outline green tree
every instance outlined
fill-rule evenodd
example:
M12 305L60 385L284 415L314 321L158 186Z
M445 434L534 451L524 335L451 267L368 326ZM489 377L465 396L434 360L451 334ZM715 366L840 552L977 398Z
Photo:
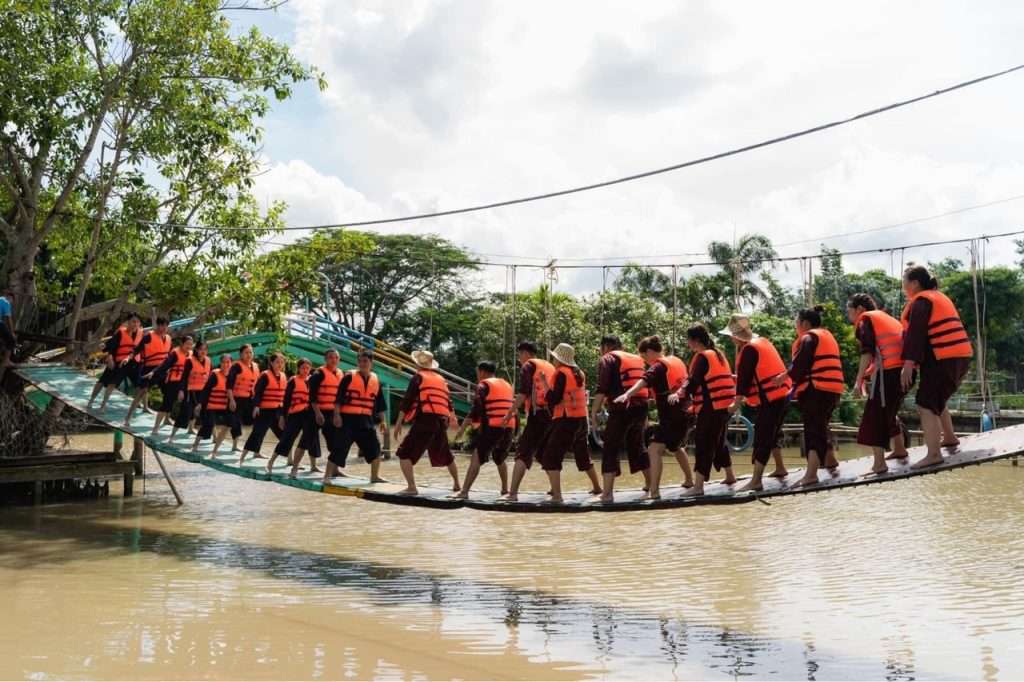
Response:
M741 310L744 303L752 305L765 299L766 293L752 278L769 266L769 261L777 257L777 253L768 237L758 234L746 234L733 244L714 240L708 246L708 253L714 261L721 264L723 278L728 282L733 294L732 299L734 310Z
M1006 371L1016 373L1020 368L1020 358L1024 356L1024 277L1019 270L1005 267L994 267L978 273L977 293L975 297L975 281L969 272L956 272L948 275L940 282L941 288L953 301L959 311L966 330L977 348L978 312L984 317L983 333L988 351L988 363Z

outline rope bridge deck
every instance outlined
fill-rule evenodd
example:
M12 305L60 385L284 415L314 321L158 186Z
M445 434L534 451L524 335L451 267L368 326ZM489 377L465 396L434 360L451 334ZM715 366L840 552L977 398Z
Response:
M662 488L662 499L655 501L640 501L643 490L617 490L615 502L610 504L592 502L589 493L567 493L561 505L544 504L546 496L540 493L521 493L517 503L499 501L499 492L475 490L467 501L452 499L450 490L421 486L416 497L398 495L403 486L391 483L372 483L362 478L337 478L324 486L321 475L305 473L294 479L287 477L288 466L281 460L272 473L267 473L261 460L237 466L237 455L226 453L212 459L207 457L213 445L208 441L201 444L197 453L190 453L192 438L184 433L168 442L166 432L150 438L153 416L144 413L136 416L128 428L122 424L131 399L116 390L103 414L86 408L96 378L82 371L65 365L18 365L16 372L29 383L78 411L84 412L110 427L141 439L150 447L164 454L251 479L268 481L317 492L356 497L371 501L445 509L468 508L489 511L567 513L597 511L630 511L745 503L785 496L811 493L900 480L1024 455L1024 424L962 437L960 450L946 456L943 463L924 470L912 470L908 463L924 456L924 447L911 448L909 460L889 462L889 472L880 476L867 475L873 462L871 456L843 461L834 476L823 470L819 475L819 484L808 488L789 487L803 476L803 469L794 471L784 480L764 478L764 491L757 493L736 493L732 487L716 483L705 485L705 496L683 497L680 487Z

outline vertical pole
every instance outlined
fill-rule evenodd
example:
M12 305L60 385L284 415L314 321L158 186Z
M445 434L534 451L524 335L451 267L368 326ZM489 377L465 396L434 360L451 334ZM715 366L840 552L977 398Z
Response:
M673 301L671 337L672 352L675 356L679 354L676 344L677 322L678 296L678 266L673 264L672 269Z
M119 430L115 430L113 434L113 450L116 454L120 456L122 452L123 448L123 432Z
M512 340L513 348L518 345L519 341L517 335L516 320L517 298L517 266L512 265L512 308L511 312L512 336ZM515 367L512 372L513 380L513 389L517 389L517 384L519 373ZM516 354L513 350L513 359Z
M141 438L137 437L133 437L133 450L131 460L134 464L134 471L136 475L142 475L143 473L144 444Z
M391 417L391 386L385 386L385 425L383 449L385 453L385 459L390 459L391 451L391 431L390 426L392 422Z

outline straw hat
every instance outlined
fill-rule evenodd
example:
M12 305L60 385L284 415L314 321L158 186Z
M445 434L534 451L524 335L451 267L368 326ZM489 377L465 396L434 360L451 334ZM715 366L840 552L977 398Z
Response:
M433 353L423 350L416 350L411 353L411 356L418 366L425 369L438 369L439 365L434 359Z
M574 347L566 343L561 343L554 349L548 353L562 364L572 367L577 367L577 366L574 360Z
M744 342L748 342L757 337L757 335L753 333L749 317L746 315L737 313L731 316L726 329L719 332L720 335L733 337Z

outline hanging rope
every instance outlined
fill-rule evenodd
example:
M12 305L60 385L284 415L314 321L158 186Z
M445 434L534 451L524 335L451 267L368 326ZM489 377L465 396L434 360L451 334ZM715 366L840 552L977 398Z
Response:
M517 300L517 266L513 265L511 268L511 285L512 297L511 320L512 345L513 361L512 366L515 367L515 357L516 353L515 349L519 342L517 334L516 320ZM519 371L513 371L513 388L518 389L517 383L519 375Z
M672 265L672 272L673 299L672 318L671 339L672 351L673 354L678 354L676 343L677 317L678 307L678 266Z
M601 311L600 328L603 335L607 330L605 325L607 304L606 302L607 280L607 276L608 266L604 266L602 269L602 284L601 307Z
M552 347L551 330L551 314L554 292L554 287L558 277L557 270L554 259L548 265L545 272L545 276L548 285L545 306L545 316L544 327L546 351L550 351Z

